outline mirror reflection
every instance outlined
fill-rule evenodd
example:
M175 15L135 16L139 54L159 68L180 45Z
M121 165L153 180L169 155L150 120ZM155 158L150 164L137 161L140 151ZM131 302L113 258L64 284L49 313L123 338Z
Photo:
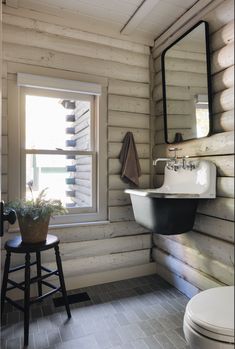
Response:
M208 136L210 129L210 100L208 84L210 69L208 59L209 54L208 50L207 39L208 32L207 23L201 21L197 26L170 46L163 54L163 84L165 127L165 137L167 143L176 143L187 140Z

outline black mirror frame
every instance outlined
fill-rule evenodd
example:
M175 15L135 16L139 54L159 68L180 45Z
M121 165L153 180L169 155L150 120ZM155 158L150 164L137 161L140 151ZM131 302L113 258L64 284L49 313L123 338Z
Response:
M203 23L205 24L205 36L206 50L207 72L207 76L208 98L209 121L209 130L208 134L204 137L199 138L198 139L206 138L212 134L213 123L212 118L212 99L211 64L210 54L209 31L209 26L208 22L204 21L199 21L165 49L162 53L161 57L162 79L163 106L164 124L164 130L165 142L168 144L175 144L168 141L167 122L167 112L166 89L165 66L165 56L168 50L172 47L191 32L197 27ZM181 141L183 142L188 141L190 140L184 140L186 141ZM197 138L193 138L193 139L197 139Z

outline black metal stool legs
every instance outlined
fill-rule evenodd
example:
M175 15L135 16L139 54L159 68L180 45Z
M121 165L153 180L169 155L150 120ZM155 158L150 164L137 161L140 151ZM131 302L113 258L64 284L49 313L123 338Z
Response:
M61 260L60 256L59 247L57 244L54 248L55 250L56 260L59 277L60 281L61 289L64 300L67 313L69 319L70 317L71 319L71 314L68 299L65 285L63 272Z
M40 278L41 278L42 273L41 272L41 256L40 252L36 252L36 256L37 268L37 277ZM39 278L38 283L38 295L39 297L42 296L42 282Z
M63 296L64 301L68 317L71 317L70 309L64 281L62 266L58 244L59 244L59 240L56 236L48 235L46 241L38 244L28 244L22 243L22 239L19 237L9 240L5 244L6 254L1 293L1 315L3 314L4 308L4 302L6 301L14 306L18 309L24 312L24 346L28 346L29 338L30 310L31 305L48 297L57 292L61 292ZM55 248L55 254L57 266L57 270L51 270L42 266L41 263L41 252L52 248ZM24 292L24 306L7 296L7 291L16 288ZM10 268L11 253L21 253L25 254L25 263L17 267ZM20 270L24 270L24 281L19 282L9 279L9 273L16 272ZM36 283L37 283L38 292L38 296L30 300L30 285ZM59 276L60 286L56 286L49 282L45 281L45 279L54 275ZM37 276L31 278L31 266L36 264L37 270ZM53 290L44 294L43 293L43 284L44 284ZM30 263L31 258L30 253L36 253L36 262ZM42 270L46 272L42 274ZM6 286L10 283L10 287Z
M1 319L3 314L4 309L5 299L7 287L8 277L8 275L10 267L10 262L11 254L8 250L7 252L5 261L4 270L3 278L2 282L1 297Z
M29 318L30 312L29 314L30 308L30 253L26 253L25 258L25 281L24 300L24 345L26 346L28 345L29 333Z

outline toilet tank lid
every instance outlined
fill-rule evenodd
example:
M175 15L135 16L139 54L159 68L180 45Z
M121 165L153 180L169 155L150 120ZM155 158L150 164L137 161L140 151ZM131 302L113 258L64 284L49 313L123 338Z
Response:
M186 312L192 322L201 327L212 332L224 335L230 336L234 336L234 286L225 286L207 290L200 293L192 298L187 305Z

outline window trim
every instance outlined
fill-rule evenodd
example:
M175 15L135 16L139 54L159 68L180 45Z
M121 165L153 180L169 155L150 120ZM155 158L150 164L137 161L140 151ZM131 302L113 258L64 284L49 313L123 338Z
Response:
M107 87L99 84L102 94L96 94L95 100L96 106L95 110L97 111L98 115L96 115L97 121L96 129L98 130L97 135L97 150L96 148L97 156L95 159L97 171L97 208L96 212L88 213L77 213L58 216L51 220L50 226L56 225L84 223L107 220L107 129L107 124L106 120L107 116ZM8 80L8 87L9 95L8 102L9 130L8 134L9 140L9 184L8 186L9 200L15 199L16 197L20 197L20 168L21 164L20 155L20 131L21 127L20 118L20 109L19 111L21 88L16 80ZM74 83L73 80L58 79L52 77L51 79L57 82L66 81L68 82L67 87L70 82ZM65 93L67 92L71 93L71 91L63 89L55 89ZM92 85L99 86L95 84L84 82L85 85L94 86ZM87 94L87 92L79 91L80 93ZM79 80L77 85L81 86ZM91 80L92 76L89 76L89 80ZM45 78L50 80L50 76ZM27 76L32 74L23 74Z
M28 87L51 90L56 91L56 90L61 91L75 92L77 93L93 95L102 95L102 88L100 84L71 80L57 78L45 76L30 74L26 73L17 73L17 86L22 87Z

